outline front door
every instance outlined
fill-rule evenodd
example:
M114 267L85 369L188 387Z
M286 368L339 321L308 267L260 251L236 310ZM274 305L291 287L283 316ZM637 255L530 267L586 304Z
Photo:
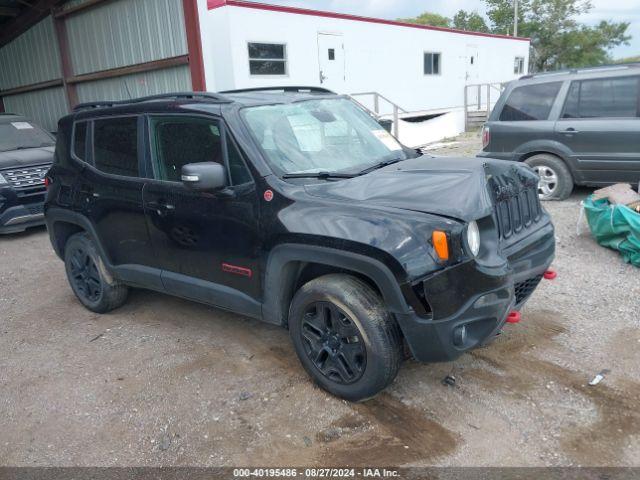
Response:
M572 162L577 169L582 181L591 184L600 184L620 182L637 183L640 178L640 76L623 77L576 81L571 84L561 116L556 123L556 140L569 148Z
M162 280L166 290L174 294L252 315L259 311L260 275L258 262L260 241L258 229L258 201L252 178L235 144L225 133L222 122L212 118L181 115L153 115L148 117L150 148L155 180L146 185L143 194L146 215L152 245L162 269ZM229 173L229 187L217 192L200 192L191 190L181 183L181 167L187 163L214 162L223 164Z
M345 61L344 42L341 34L336 34L318 33L318 40L319 72L319 78L321 86L339 93L344 93L346 79L345 66Z

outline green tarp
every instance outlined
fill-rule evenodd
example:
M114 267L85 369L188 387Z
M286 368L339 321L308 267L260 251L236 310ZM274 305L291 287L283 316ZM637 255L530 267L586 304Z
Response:
M612 205L606 199L594 200L591 195L584 202L585 213L592 233L598 243L603 246L618 250L622 255L625 261L640 267L640 214L623 205Z

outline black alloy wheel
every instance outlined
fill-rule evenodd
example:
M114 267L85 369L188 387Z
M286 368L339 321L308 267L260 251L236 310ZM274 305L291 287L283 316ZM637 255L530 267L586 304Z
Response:
M366 350L362 336L355 323L350 319L348 315L335 305L329 302L320 301L310 304L304 313L300 332L307 356L321 374L334 382L345 385L353 383L361 378L366 368Z
M93 259L86 250L80 246L76 246L70 253L70 273L71 279L75 286L75 291L89 302L94 303L99 301L103 291L101 278L97 267Z
M105 313L119 307L125 303L128 293L128 287L119 281L110 274L90 237L84 231L70 236L64 247L65 268L70 286L78 299L87 309L97 313Z

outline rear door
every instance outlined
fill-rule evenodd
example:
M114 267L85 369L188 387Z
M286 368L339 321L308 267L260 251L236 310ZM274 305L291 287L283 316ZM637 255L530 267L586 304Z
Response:
M630 76L576 81L572 81L561 117L556 124L556 139L570 149L573 163L579 170L583 182L593 184L601 184L617 182L637 182L640 178L640 76Z
M141 117L132 115L97 119L92 122L77 123L74 129L74 148L73 155L75 160L88 163L92 167L85 167L74 188L73 196L75 208L83 212L93 225L101 243L109 256L111 263L122 270L118 272L123 279L136 283L136 279L127 276L132 272L154 267L156 262L152 253L143 206L143 189L147 181L141 153ZM158 288L160 284L159 269L157 275L149 274L144 281L152 288ZM83 134L93 139L84 153L77 145L82 145L81 135Z
M250 308L260 296L260 277L258 261L260 248L258 200L253 180L235 143L226 133L222 121L214 118L179 114L181 115L149 115L148 120L150 150L155 180L145 187L144 202L148 226L154 253L162 269L163 284L170 293L238 311L245 307ZM181 167L187 163L214 162L223 164L229 173L229 187L219 192L199 192L188 189L181 183ZM231 303L240 298L241 305Z
M318 40L319 77L321 86L340 93L344 93L346 79L345 62L344 42L341 34L318 33Z

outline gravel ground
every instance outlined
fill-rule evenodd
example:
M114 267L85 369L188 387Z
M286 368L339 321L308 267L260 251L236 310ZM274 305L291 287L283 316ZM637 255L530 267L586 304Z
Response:
M0 387L0 465L53 466L195 465L200 466L245 465L265 466L340 465L546 466L551 465L640 465L640 372L638 368L640 270L623 263L616 253L597 246L587 232L576 234L580 200L590 192L579 188L567 202L546 203L557 227L557 280L543 283L524 309L522 323L508 327L494 343L448 364L405 363L395 383L375 400L355 405L336 399L313 386L296 359L286 331L208 307L146 291L134 291L125 307L106 315L96 315L81 307L68 287L62 262L54 256L43 228L0 239ZM474 154L479 149L479 137L472 133L432 151L440 155ZM590 379L605 368L610 371L598 386L587 386ZM455 386L444 386L441 380L448 374L456 376Z

